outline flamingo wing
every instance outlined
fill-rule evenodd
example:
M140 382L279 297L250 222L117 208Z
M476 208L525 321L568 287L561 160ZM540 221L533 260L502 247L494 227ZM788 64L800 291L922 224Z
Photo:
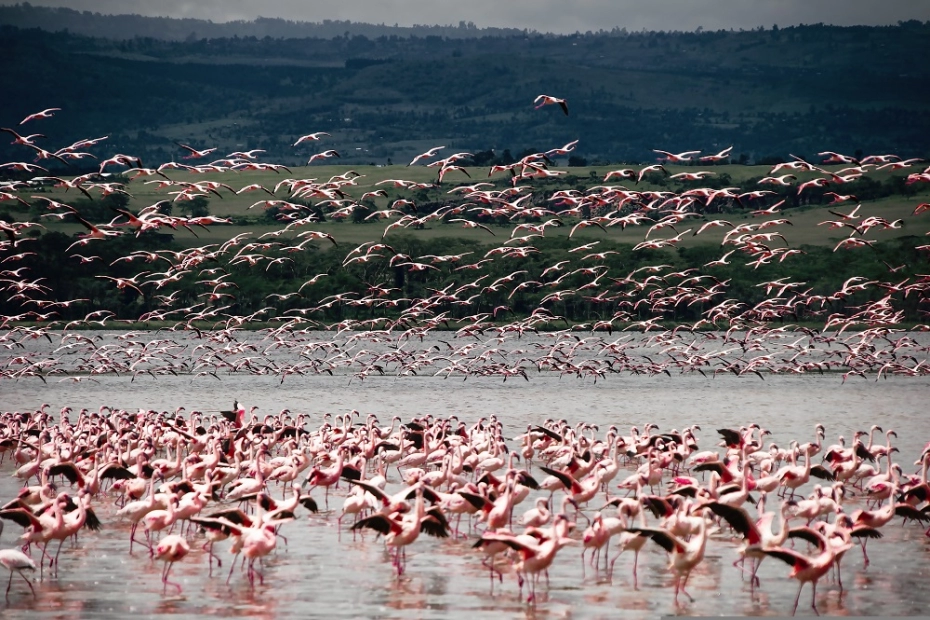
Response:
M373 515L373 516L362 519L355 523L350 529L355 530L366 528L372 529L383 535L387 535L393 531L396 533L401 531L400 525L383 515Z
M869 527L860 526L855 528L850 532L850 536L854 538L870 538L875 539L883 537L883 534L877 529Z
M356 468L348 465L344 465L341 474L340 474L342 478L349 481L361 479L361 472Z
M745 510L716 502L710 502L703 505L728 522L730 526L746 538L751 545L755 545L761 543L761 537L760 533L755 525L750 519Z
M421 490L424 499L432 504L436 504L442 501L438 494L430 488L425 486L418 489ZM418 488L411 488L410 492L405 497L406 500L414 499Z
M821 465L816 465L811 467L810 471L810 475L821 479L833 481L837 479L833 472Z
M363 488L374 496L386 506L390 504L390 497L379 488L371 484L361 480L355 479L348 479L349 482Z
M629 527L626 531L650 537L655 542L661 546L669 553L675 552L676 550L680 553L684 552L686 548L683 541L666 530L658 528L651 528Z
M316 502L310 495L305 495L298 498L299 503L305 508L311 512L315 513L319 512L318 506Z
M441 510L438 506L434 506L427 511L427 515L421 522L420 527L420 531L433 537L442 538L447 538L449 535L449 524Z
M517 475L517 482L533 490L539 490L539 485L537 481L530 474L525 471L520 471Z
M810 559L792 550L783 548L769 549L764 549L756 547L750 547L754 550L779 559L795 568L803 569L810 566Z
M572 478L564 473L555 470L550 468L540 466L540 469L549 475L553 476L558 479L563 486L568 490L572 490L573 486L575 482Z
M869 462L874 462L876 458L872 454L861 442L857 442L855 448L857 456L861 459L871 461Z
M930 520L930 515L914 508L907 504L902 503L895 506L895 515L918 521L923 521Z
M492 542L499 542L521 553L524 558L531 557L537 553L537 550L521 542L510 535L490 533L484 533L476 546L479 544L486 544Z
M65 462L67 463L58 463L48 468L47 475L51 478L55 476L62 475L69 480L70 483L73 484L79 481L83 482L83 476L73 463Z
M741 436L739 432L731 429L717 429L717 431L722 437L728 447L735 446L739 446L741 442Z
M239 509L231 509L210 514L205 518L214 520L219 519L223 519L237 525L243 525L251 528L252 522L251 518Z
M0 518L12 521L25 528L33 526L39 531L41 528L41 524L32 512L24 508L16 508L12 509L0 510Z
M722 475L725 470L724 466L719 462L714 461L712 462L702 463L692 468L693 472L709 471L713 471L721 475Z
M102 529L102 524L93 509L88 507L85 510L86 517L84 527L92 531L96 532Z
M482 509L486 507L490 507L491 503L484 497L464 491L460 491L456 492L478 510Z
M535 426L532 432L537 432L545 435L556 441L562 442L562 438L560 435L549 429L541 426ZM563 261L564 263L569 261Z
M791 528L788 533L788 538L800 538L807 541L812 544L817 545L822 551L825 547L825 540L819 533L812 529L807 527Z

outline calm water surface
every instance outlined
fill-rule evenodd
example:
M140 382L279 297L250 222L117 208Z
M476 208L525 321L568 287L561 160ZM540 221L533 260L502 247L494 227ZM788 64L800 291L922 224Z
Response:
M770 558L758 572L763 584L753 595L735 567L737 543L724 533L709 540L705 561L693 572L689 588L696 601L674 607L665 551L651 544L640 557L638 590L632 585L632 553L618 560L612 583L589 567L582 578L580 546L561 549L550 573L550 588L540 583L538 604L531 607L519 598L515 576L511 572L491 591L487 570L471 547L476 535L455 541L422 537L409 549L407 572L398 579L380 540L371 532L359 537L337 529L336 521L345 491L343 486L330 499L330 511L310 516L302 510L298 520L283 527L277 551L265 561L265 584L250 588L244 573L236 572L226 586L228 542L216 544L225 565L209 578L202 536L192 535L192 553L173 568L172 577L183 585L183 594L162 594L159 563L151 563L145 551L128 555L128 526L115 521L110 500L96 502L104 528L99 534L83 533L77 546L65 545L58 576L36 581L36 601L22 582L15 582L7 608L10 617L47 618L153 616L195 617L209 615L268 617L468 618L477 616L562 618L636 618L666 615L776 615L789 613L796 590L787 565ZM246 407L259 406L258 415L283 409L314 414L313 425L325 411L338 415L353 410L377 414L383 424L395 415L455 415L469 424L493 414L503 421L510 438L548 417L599 424L601 437L610 423L622 429L655 421L663 431L700 423L700 448L714 448L717 428L757 423L773 431L773 441L786 447L790 440L811 441L815 422L827 426L827 446L875 423L898 431L899 459L908 473L930 435L928 378L852 379L843 384L839 375L758 376L613 376L604 382L541 374L529 381L494 378L374 377L351 381L349 376L290 377L282 385L278 377L219 375L223 378L180 376L99 377L99 383L42 383L35 378L0 384L0 409L28 411L47 401L54 412L63 407L96 409L103 404L121 408L226 410L237 397ZM912 615L925 612L930 599L926 585L930 570L930 540L921 527L895 520L883 528L884 538L869 543L871 565L864 569L861 551L854 547L842 561L845 593L830 578L821 583L817 597L821 613L833 615ZM17 489L7 460L0 475L0 498L12 498ZM0 546L12 548L21 528L8 522ZM798 614L809 615L810 590L805 586ZM862 505L855 499L848 502L847 513ZM395 470L388 488L399 488ZM531 507L533 495L514 514ZM601 504L591 502L589 514Z

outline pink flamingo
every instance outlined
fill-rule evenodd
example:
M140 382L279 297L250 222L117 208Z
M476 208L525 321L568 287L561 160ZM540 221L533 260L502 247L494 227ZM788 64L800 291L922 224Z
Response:
M14 549L5 549L0 551L0 563L10 571L10 577L6 591L6 599L9 600L9 594L12 583L13 575L14 571L18 572L26 582L35 597L36 595L34 588L31 582L23 573L24 570L35 570L36 566L33 560L21 551Z
M165 562L165 566L162 574L162 581L164 585L163 592L169 584L177 587L179 594L182 590L181 585L177 583L168 581L168 577L170 570L174 563L184 558L188 553L190 549L189 544L186 539L178 535L170 534L161 539L154 549L154 558Z

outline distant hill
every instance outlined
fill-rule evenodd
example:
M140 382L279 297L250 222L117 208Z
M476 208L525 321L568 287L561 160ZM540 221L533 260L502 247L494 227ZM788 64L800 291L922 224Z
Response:
M109 15L88 11L78 11L66 8L41 7L23 3L9 6L0 6L0 23L21 28L38 28L55 32L64 31L87 36L120 39L144 37L175 41L233 37L280 38L330 38L348 36L439 36L451 38L472 38L478 36L510 36L522 34L522 30L502 28L477 28L474 23L461 21L458 25L417 25L406 27L363 23L344 20L325 20L321 22L307 22L260 17L252 21L213 22L208 20L149 17L137 15Z
M183 156L175 140L227 152L247 148L264 149L267 161L302 165L316 149L291 146L299 135L319 130L333 134L318 150L337 149L343 163L402 163L426 148L440 144L464 152L546 150L576 139L578 163L655 161L652 149L717 151L733 145L733 161L755 162L825 151L930 155L930 50L930 24L910 21L891 27L832 27L820 25L755 30L680 33L615 31L561 36L507 30L501 35L467 26L436 31L374 26L381 35L352 34L342 21L340 35L280 37L236 34L212 37L211 32L275 23L299 33L319 25L270 20L232 24L93 14L20 5L0 8L0 24L42 24L42 29L0 25L0 53L10 61L0 64L7 95L0 100L0 126L12 127L28 114L52 106L63 110L32 128L49 136L44 148L62 147L78 139L110 135L94 154L130 153L153 165ZM564 97L570 102L568 117L555 105L533 110L533 99L541 93ZM0 160L32 160L33 151L2 141ZM108 36L85 36L77 32L112 33Z

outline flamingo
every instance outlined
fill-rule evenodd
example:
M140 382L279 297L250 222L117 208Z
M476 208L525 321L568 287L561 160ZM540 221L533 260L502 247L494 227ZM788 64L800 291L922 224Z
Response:
M188 554L190 547L186 539L178 535L170 534L161 539L154 549L153 554L153 558L166 562L162 574L163 592L169 584L174 586L178 589L178 593L182 592L181 584L168 581L168 577L170 570L174 563L182 559Z
M321 131L305 135L299 137L292 146L295 147L300 144L304 142L311 141L317 141L321 140L321 137L324 136L331 137L331 134Z
M202 158L217 150L216 147L204 149L205 150L198 150L188 145L182 143L176 142L177 145L189 152L189 154L183 158L188 159L193 159Z
M289 516L278 519L275 519L273 514L259 512L254 520L236 524L222 516L216 517L216 521L226 526L237 539L232 551L237 554L242 553L248 561L248 577L250 585L254 587L254 579L257 574L261 584L265 583L263 574L255 569L255 562L271 553L276 548L276 540L275 527L282 523L290 521L294 518ZM233 570L235 567L235 562L233 562Z
M618 544L619 550L616 556L611 560L608 575L612 576L614 564L625 551L630 550L634 551L633 572L634 589L638 587L638 558L640 552L651 536L638 532L633 532L628 529L627 514L622 508L622 503L617 508L617 513L623 524L623 528L618 535ZM646 528L645 513L642 508L642 496L638 490L634 508L638 521L638 528Z
M437 152L445 148L445 146L439 146L428 149L426 152L420 154L413 158L409 164L407 164L408 167L413 165L419 161L430 158L435 156Z
M699 154L702 151L688 151L676 154L671 153L667 151L657 149L653 149L654 152L665 156L664 161L669 162L682 163L691 161L691 156Z
M4 549L0 551L0 563L10 571L10 577L6 591L6 600L9 601L9 593L11 588L14 570L26 581L35 599L36 595L32 582L23 574L23 570L35 570L36 568L34 561L24 553L16 549Z
M754 560L750 577L751 587L758 582L757 573L765 554L761 553L758 549L769 549L779 547L785 543L789 533L787 512L789 508L795 504L792 500L783 500L779 512L779 526L777 534L772 527L775 515L770 512L764 513L760 507L760 518L755 521L751 519L745 509L716 502L710 502L700 505L699 508L708 508L717 515L725 519L733 529L743 536L744 541L738 551L741 558L733 563L735 567L738 563L742 571L746 556ZM760 501L760 506L764 501L764 495Z
M532 536L523 538L504 533L483 533L482 540L499 542L517 551L521 559L515 563L514 567L517 573L522 596L522 586L525 580L524 576L528 576L530 583L529 587L530 591L527 602L534 602L536 597L536 582L539 575L550 567L558 551L565 546L578 544L579 542L567 536L573 524L563 515L557 515L554 520L552 536L540 539Z
M539 109L544 106L549 105L559 105L566 116L569 114L567 100L547 95L539 95L534 99L535 109Z
M770 548L759 548L747 549L747 552L760 553L777 558L793 567L788 576L799 581L798 591L792 609L792 616L796 613L801 593L805 583L811 583L812 591L811 608L819 615L816 605L816 587L819 579L825 575L833 564L837 555L852 547L852 543L844 543L838 547L831 545L823 535L813 530L820 552L814 556L806 556L796 551L782 547Z
M339 158L340 154L336 151L331 149L314 155L309 159L307 163L308 165L314 161L321 159L328 159L334 157Z
M405 564L405 548L417 539L421 530L431 536L443 538L448 537L449 525L441 511L436 507L426 510L424 504L423 487L418 485L413 509L406 514L396 515L377 514L360 520L352 526L352 530L367 528L373 529L385 536L385 544L395 549L394 556L392 561L399 577L404 572Z
M54 112L60 111L62 108L49 108L39 112L31 114L24 118L19 124L22 125L33 120L50 118L54 116Z
M650 538L665 549L670 555L670 569L675 572L674 601L677 606L679 592L684 593L690 601L694 600L686 589L688 579L692 570L703 560L708 536L706 524L702 517L696 535L686 541L673 534L664 528L634 527L627 528L628 532L644 535Z

